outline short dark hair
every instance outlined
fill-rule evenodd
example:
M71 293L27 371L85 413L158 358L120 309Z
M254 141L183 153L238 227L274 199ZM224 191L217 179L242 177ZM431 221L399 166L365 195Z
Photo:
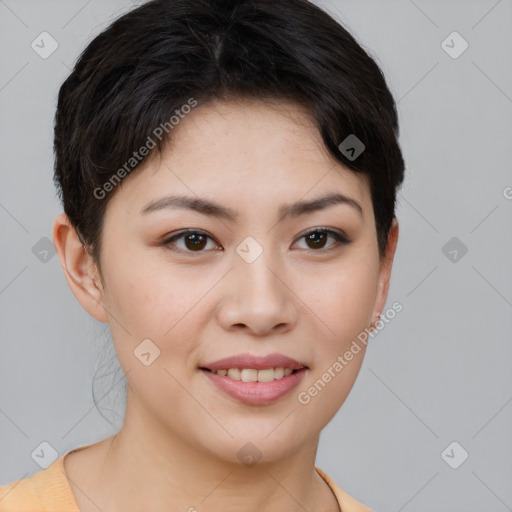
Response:
M352 171L366 174L369 178L380 256L384 255L390 227L395 213L396 193L404 178L404 163L398 141L399 131L395 102L378 65L339 22L317 6L306 0L153 0L123 15L92 40L80 56L71 73L60 88L55 119L55 181L66 215L99 266L102 227L106 206L116 187L104 187L117 172L118 179L127 174L126 162L134 169L141 163L133 160L133 154L152 139L155 151L162 151L164 143L170 141L169 118L193 99L201 104L217 100L244 98L293 101L307 108L330 154ZM364 143L365 149L356 159L349 158L338 147L351 133ZM165 137L150 137L158 126L167 126Z

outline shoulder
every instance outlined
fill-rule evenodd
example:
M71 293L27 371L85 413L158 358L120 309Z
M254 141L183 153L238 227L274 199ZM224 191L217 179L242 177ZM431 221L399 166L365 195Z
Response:
M8 483L0 487L0 512L41 512L49 510L53 512L79 512L70 489L62 465L63 456L52 463L49 467L38 472L29 477Z
M332 478L327 475L324 471L317 467L316 466L316 470L321 477L322 477L332 490L336 497L341 511L344 512L375 512L363 504L350 495L335 483Z
M34 476L11 482L0 487L0 512L11 512L18 511L22 512L30 510L36 512L43 509L36 490L34 486Z
M29 477L20 479L0 486L0 512L42 512L50 510L54 512L79 512L65 472L63 462L67 453L57 459L47 467Z

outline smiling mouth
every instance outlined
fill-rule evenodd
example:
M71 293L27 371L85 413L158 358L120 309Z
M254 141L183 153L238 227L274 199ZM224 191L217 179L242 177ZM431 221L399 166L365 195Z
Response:
M304 371L308 367L303 367L299 369L286 368L281 367L261 369L241 368L231 368L215 370L212 370L208 368L201 367L200 370L216 374L230 379L235 381L250 382L271 382L275 380L280 380L289 376L289 375Z

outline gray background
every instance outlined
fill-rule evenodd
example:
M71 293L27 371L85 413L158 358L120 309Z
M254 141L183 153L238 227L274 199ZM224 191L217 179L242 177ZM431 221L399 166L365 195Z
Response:
M512 4L511 0L451 1L403 0L317 1L349 29L382 67L398 103L402 147L407 166L407 179L399 195L400 236L387 306L398 300L404 308L371 342L358 379L346 403L322 434L317 464L358 500L379 511L475 511L500 512L512 509L512 312L512 222L512 179L510 151L512 136ZM52 182L52 132L57 90L85 45L116 17L136 4L125 0L51 1L0 0L1 73L0 77L1 141L0 221L1 225L0 306L2 347L0 363L0 484L41 471L30 455L43 440L62 453L113 434L120 425L114 411L124 412L119 384L103 398L120 372L99 379L98 398L103 409L114 408L111 425L95 408L91 393L93 375L99 365L110 360L107 327L87 316L69 290L56 255L44 253L54 217L61 211ZM42 31L48 31L60 46L51 56L43 60L30 46ZM451 58L441 44L455 30L470 44L458 58ZM440 455L453 440L462 447L448 452L451 464L459 462L463 448L470 457L455 470ZM453 236L459 245L442 249ZM454 40L452 52L462 47ZM461 256L461 242L468 252Z

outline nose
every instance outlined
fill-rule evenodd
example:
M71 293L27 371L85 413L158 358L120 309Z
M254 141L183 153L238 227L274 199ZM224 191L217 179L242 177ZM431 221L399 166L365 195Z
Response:
M297 299L293 292L293 283L289 282L290 278L281 264L268 260L265 251L254 261L249 263L236 254L233 267L224 280L223 287L222 300L217 309L218 321L227 332L237 330L258 336L263 336L275 333L283 333L294 328L298 319Z

